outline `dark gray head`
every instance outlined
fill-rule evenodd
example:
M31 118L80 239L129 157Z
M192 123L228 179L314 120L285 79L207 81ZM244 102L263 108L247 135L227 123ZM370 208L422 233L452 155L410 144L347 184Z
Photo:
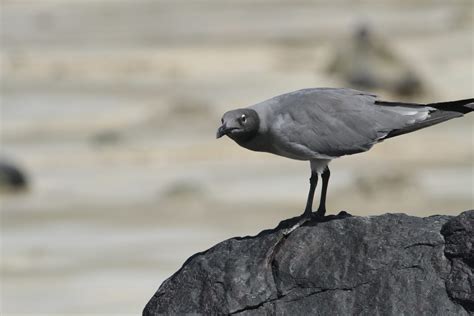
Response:
M226 135L238 143L242 143L247 141L251 139L258 133L260 122L259 116L255 110L250 109L238 109L229 111L224 114L221 120L222 124L217 131L216 137L219 138Z

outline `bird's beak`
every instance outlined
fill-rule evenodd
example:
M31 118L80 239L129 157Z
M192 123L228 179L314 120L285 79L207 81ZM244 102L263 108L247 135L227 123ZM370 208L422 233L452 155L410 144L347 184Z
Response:
M229 130L228 128L227 130L227 127L225 123L223 125L218 128L216 135L216 139L220 138L225 135L226 135Z
M232 131L238 129L238 127L228 126L227 125L225 122L221 127L219 127L216 134L216 138L219 138L223 136L228 134Z

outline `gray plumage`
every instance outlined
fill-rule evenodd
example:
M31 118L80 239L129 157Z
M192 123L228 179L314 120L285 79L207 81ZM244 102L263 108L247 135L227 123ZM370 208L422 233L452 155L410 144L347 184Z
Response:
M375 104L378 98L374 95L350 89L319 89L301 90L276 97L250 107L256 111L261 121L259 135L248 144L251 149L259 151L260 137L265 138L265 143L269 142L270 146L264 146L272 153L302 160L310 160L316 158L336 158L341 156L363 152L368 150L376 143L382 140L391 132L395 130L402 130L412 125L419 124L429 117L430 112L436 112L435 108L428 106L402 105L391 105L387 106ZM463 115L456 112L445 112L442 118L449 119ZM258 146L252 146L252 142L256 142Z
M474 107L474 99L428 104L419 104L379 101L375 95L351 89L316 88L301 90L281 95L243 109L232 110L224 114L222 121L223 125L219 128L217 137L227 135L243 147L256 151L267 152L294 159L311 161L312 173L324 173L330 160L339 157L367 151L375 144L389 138L407 133L461 116L472 111Z

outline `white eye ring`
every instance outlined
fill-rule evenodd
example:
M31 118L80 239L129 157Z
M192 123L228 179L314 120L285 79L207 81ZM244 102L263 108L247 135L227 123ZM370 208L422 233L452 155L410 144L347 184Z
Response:
M245 114L243 114L242 113L241 118L242 123L246 123L246 121L247 119Z

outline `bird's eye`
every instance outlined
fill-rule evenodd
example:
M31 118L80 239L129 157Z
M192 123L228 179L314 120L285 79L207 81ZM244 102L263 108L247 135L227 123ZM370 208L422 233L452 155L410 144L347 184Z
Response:
M247 119L245 114L242 114L241 118L240 118L242 123L246 123Z
M225 123L224 122L223 117L221 120L221 124Z

